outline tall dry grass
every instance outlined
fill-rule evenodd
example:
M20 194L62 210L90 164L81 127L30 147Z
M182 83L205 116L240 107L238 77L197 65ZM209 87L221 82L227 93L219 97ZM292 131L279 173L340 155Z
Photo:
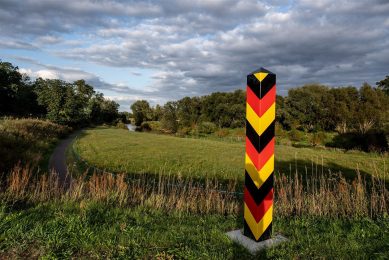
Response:
M100 173L89 176L85 175L75 178L70 178L67 188L63 186L55 173L36 176L30 168L17 166L8 176L0 192L2 200L15 201L25 200L33 202L46 202L51 200L80 202L95 201L124 207L138 205L159 209L206 214L210 213L227 214L241 214L242 206L242 197L239 191L243 189L237 181L231 181L222 187L226 190L220 190L221 184L216 180L206 180L202 183L173 176L160 175L156 180L145 174L131 179L125 174ZM387 216L389 208L389 192L385 186L385 182L378 178L364 179L359 173L353 182L349 182L339 174L334 174L329 177L323 175L312 178L305 178L300 174L296 173L293 177L280 176L275 179L275 215L288 217L308 215L313 216L342 217L365 217L376 218Z
M49 121L29 118L20 119L4 118L0 118L0 173L7 172L17 163L33 163L38 166L45 158L46 153L50 152L50 146L54 144L60 138L64 137L73 130L69 127L56 124Z
M305 215L320 216L343 217L366 217L375 218L389 215L389 192L385 186L385 182L379 178L371 177L367 178L362 178L360 173L357 170L357 177L351 182L347 180L339 174L334 174L330 176L320 175L313 178L303 178L303 175L297 173L291 177L282 176L276 179L276 213L285 216L298 216Z

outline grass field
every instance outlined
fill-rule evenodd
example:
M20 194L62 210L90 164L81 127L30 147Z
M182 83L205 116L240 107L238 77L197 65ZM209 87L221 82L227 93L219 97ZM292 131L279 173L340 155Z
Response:
M116 172L141 173L160 173L180 175L195 178L214 177L220 179L234 179L243 180L244 162L244 143L234 143L214 140L183 138L146 133L130 132L122 129L106 128L87 129L73 145L74 150L89 164L101 169ZM276 161L275 168L277 173L287 174L294 174L296 170L300 173L309 175L333 172L340 172L349 177L355 176L357 169L363 175L374 175L388 180L389 156L385 155L352 151L345 152L340 150L316 148L299 148L283 145L276 145Z
M28 169L13 170L0 192L0 259L31 258L55 259L62 258L174 259L361 259L387 259L389 250L389 220L388 216L389 194L384 185L374 184L369 194L366 183L358 179L350 184L341 178L335 181L328 178L311 178L319 182L301 183L299 177L276 178L276 197L274 205L273 231L287 237L290 241L274 248L263 251L255 256L250 255L245 249L229 240L224 233L243 227L242 205L241 198L218 190L219 179L235 179L242 180L244 144L204 139L180 138L163 135L131 132L110 128L94 128L84 132L74 144L74 149L92 165L114 171L142 174L140 179L127 178L127 174L101 174L73 176L69 190L62 188L55 175L50 174L37 176ZM385 174L387 157L366 153L276 146L277 170L289 174L297 169L304 172L307 166L307 174L327 173L330 168L344 171L353 176L357 167L366 174ZM213 177L213 181L208 185L177 177L177 175L200 178ZM175 176L158 176L156 183L149 182L150 174L171 174ZM229 191L234 191L240 184L233 181ZM306 184L310 187L302 191L301 186Z
M143 207L126 208L84 201L80 203L72 202L53 202L26 205L22 208L16 204L2 204L0 211L0 258L68 258L72 257L81 258L172 259L250 259L254 257L241 247L231 242L223 233L242 227L241 216L205 215L188 214L176 212L166 212ZM346 220L308 217L292 219L276 218L274 222L274 230L288 237L291 241L264 252L254 258L277 258L285 259L307 258L368 259L385 258L389 249L389 220L372 221L367 219Z

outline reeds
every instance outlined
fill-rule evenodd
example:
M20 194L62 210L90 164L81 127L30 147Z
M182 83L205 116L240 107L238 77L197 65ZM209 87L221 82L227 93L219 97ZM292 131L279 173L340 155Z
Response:
M51 200L80 202L80 205L86 201L95 201L121 207L141 206L170 211L171 210L204 214L214 213L227 215L234 214L241 214L242 206L242 184L235 179L221 185L217 179L208 179L202 182L161 174L155 179L146 174L129 178L127 174L96 173L89 176L85 174L75 178L70 178L66 186L61 185L59 179L55 173L35 176L30 168L17 166L9 175L0 193L2 198L8 201L25 200L32 202L46 202ZM389 192L385 186L385 182L376 177L362 178L357 170L357 177L352 181L348 181L339 174L320 175L309 178L298 173L288 177L280 174L275 180L275 215L286 217L295 216L360 217L378 218L388 215Z
M284 216L299 216L304 215L319 216L342 217L367 217L374 218L387 216L389 208L389 192L385 186L385 182L379 178L371 177L367 179L361 177L361 175L357 170L357 176L352 182L348 181L340 174L320 175L313 178L303 178L303 175L297 174L290 177L282 176L276 179L276 205L275 209L277 214Z

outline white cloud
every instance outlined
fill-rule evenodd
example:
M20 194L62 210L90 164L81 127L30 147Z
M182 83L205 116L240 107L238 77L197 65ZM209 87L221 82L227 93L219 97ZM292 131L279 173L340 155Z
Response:
M64 75L58 75L60 74L53 70L40 70L34 73L37 76L35 77L40 77L44 79L58 79L62 76ZM67 78L67 75L66 76Z
M62 42L62 39L59 37L50 35L47 35L43 36L37 37L37 42L40 44L47 45L52 44L56 44Z
M5 1L0 8L0 28L9 41L1 41L0 48L42 49L59 59L64 58L74 62L94 63L100 66L126 68L130 71L147 68L158 72L152 75L151 82L141 92L125 85L109 84L96 73L89 73L72 68L55 68L48 66L40 70L27 72L72 81L83 77L103 90L109 90L128 98L145 98L155 100L177 99L187 95L201 95L216 91L226 91L245 87L245 75L262 65L278 74L278 88L283 95L288 88L310 82L321 82L334 85L347 84L360 85L364 80L373 83L381 79L388 73L389 61L387 53L389 48L388 18L389 2L381 0L334 1L330 0L262 1L251 0L177 1L163 0L158 2L130 1L71 1L27 0L22 5L15 1ZM15 20L14 16L25 18ZM13 20L13 27L8 26Z

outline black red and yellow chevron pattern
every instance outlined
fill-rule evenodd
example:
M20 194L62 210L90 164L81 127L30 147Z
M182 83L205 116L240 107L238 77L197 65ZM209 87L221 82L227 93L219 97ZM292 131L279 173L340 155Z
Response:
M275 134L275 109L276 87L276 75L268 70L262 68L247 76L246 126L246 143L245 166L244 210L244 235L249 237L256 241L262 241L270 238L272 231L273 191L274 156Z

